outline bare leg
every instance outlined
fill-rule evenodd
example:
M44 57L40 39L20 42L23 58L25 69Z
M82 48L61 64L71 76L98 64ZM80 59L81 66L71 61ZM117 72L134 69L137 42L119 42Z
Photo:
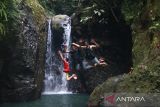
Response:
M72 76L68 76L70 75L67 73L66 74L66 78L67 80L71 80L72 78L77 79L77 78L76 74L72 74Z
M71 80L72 78L73 77L68 75L70 74L66 73L66 78L67 80Z

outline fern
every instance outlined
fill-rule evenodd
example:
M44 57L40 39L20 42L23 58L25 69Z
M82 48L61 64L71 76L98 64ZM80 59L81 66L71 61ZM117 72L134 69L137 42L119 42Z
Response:
M8 21L7 11L6 8L7 10L6 6L6 2L4 1L0 1L0 22L1 20L0 25L0 33L1 35L5 35L5 29L4 22L7 21Z

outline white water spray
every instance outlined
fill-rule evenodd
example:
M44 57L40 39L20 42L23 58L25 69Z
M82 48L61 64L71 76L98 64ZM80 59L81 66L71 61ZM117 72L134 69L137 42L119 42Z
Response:
M57 55L55 51L53 50L52 49L53 45L52 47L52 35L51 24L51 20L48 20L48 33L47 44L46 61L45 74L45 78L44 83L45 85L43 94L67 94L72 93L68 91L67 84L66 75L63 71L63 66L59 60ZM70 49L70 42L71 26L71 22L70 18L65 18L67 19L63 22L61 24L64 29L63 40L64 38L64 43L67 47L67 51L71 50ZM68 54L67 52L66 57L69 57L69 53Z
M71 43L71 18L69 17L67 17L66 20L61 23L61 25L64 29L63 40L64 38L64 43L63 44L67 47L66 51L70 51ZM69 52L68 54L67 52L65 57L68 57L69 59Z

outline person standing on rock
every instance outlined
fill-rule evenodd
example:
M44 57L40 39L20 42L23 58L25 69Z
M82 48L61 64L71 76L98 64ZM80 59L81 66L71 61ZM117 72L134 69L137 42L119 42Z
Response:
M57 52L59 53L61 60L62 58L64 68L63 71L64 72L66 73L66 78L67 80L71 80L72 78L76 80L77 79L77 75L76 74L72 74L72 76L69 76L70 70L71 72L69 64L69 59L68 58L64 58L62 52L60 51Z

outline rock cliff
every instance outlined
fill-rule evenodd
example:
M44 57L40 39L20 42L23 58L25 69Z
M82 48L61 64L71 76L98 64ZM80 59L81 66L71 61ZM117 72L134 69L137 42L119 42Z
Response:
M18 13L17 19L14 19L14 23L15 25L10 24L13 28L10 29L6 36L6 40L2 41L0 46L1 54L0 62L1 67L0 72L0 82L1 86L0 91L0 101L19 101L30 100L35 99L40 97L42 89L43 84L44 70L44 66L46 39L46 29L45 20L46 22L45 12L37 0L22 0L21 2L15 1L13 5L16 10Z

